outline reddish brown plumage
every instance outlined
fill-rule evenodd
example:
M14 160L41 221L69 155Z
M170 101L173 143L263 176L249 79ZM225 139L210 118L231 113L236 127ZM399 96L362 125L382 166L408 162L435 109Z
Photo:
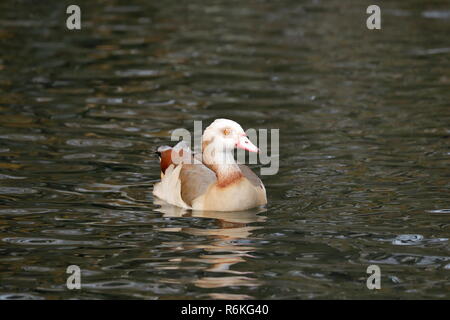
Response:
M220 173L218 165L212 164L214 165L206 165L213 171L214 171L217 177L217 186L221 188L224 188L229 186L234 183L239 181L243 176L242 172L240 171L238 166L236 166L236 170L230 170L225 176Z
M160 158L160 162L161 172L164 173L165 173L165 171L169 166L172 162L171 155L172 149L168 149L159 153Z
M158 149L158 154L160 158L160 163L161 171L164 175L166 170L172 163L173 165L172 156L173 148L168 147L164 147L164 149ZM183 149L182 149L178 152L179 158L183 157Z
M234 173L229 176L218 181L217 186L221 188L225 188L230 186L235 183L239 182L240 180L243 176L240 172L236 172L238 173Z

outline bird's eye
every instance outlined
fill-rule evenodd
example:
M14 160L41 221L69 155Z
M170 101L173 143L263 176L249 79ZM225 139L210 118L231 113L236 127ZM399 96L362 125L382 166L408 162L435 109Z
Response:
M225 135L229 135L231 133L231 129L227 128L226 127L223 131L224 136Z

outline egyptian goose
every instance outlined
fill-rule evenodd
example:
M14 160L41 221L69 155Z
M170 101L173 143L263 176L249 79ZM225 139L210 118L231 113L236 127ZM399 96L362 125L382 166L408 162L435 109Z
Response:
M161 172L161 181L154 185L153 194L159 198L171 204L187 209L217 211L239 211L265 205L267 201L265 188L258 176L245 165L237 164L234 158L233 151L235 147L254 152L258 152L258 148L252 144L239 124L231 120L225 119L216 119L204 132L202 138L202 154L193 154L183 140L174 147L163 146L158 148L157 152L160 158Z

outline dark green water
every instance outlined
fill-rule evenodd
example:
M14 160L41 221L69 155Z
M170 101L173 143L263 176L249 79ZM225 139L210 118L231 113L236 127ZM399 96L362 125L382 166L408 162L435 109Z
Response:
M252 299L450 298L449 202L450 170L450 13L447 1L378 1L382 11L382 30L370 31L366 27L368 1L147 1L0 1L0 299L117 299L208 299L215 298ZM245 128L280 128L280 169L277 175L262 177L270 202L265 210L221 214L184 212L155 203L150 190L159 177L159 164L153 152L157 146L169 143L171 130L182 127L193 130L193 120L203 120L205 126L218 116L234 119ZM79 4L82 11L82 31L68 31L65 26L67 4ZM74 263L82 269L82 290L67 290L65 269ZM374 263L381 268L381 290L366 289L366 268Z

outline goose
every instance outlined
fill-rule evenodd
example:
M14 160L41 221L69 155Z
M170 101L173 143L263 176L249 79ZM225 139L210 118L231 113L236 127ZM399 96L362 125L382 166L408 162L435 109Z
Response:
M235 162L233 150L239 148L252 152L259 152L258 148L250 141L241 126L233 120L225 119L216 119L204 131L202 137L202 154L192 153L186 142L182 141L173 147L161 146L156 150L160 160L161 181L155 184L152 194L172 205L191 210L224 211L241 211L262 206L267 204L266 190L261 180L251 169L244 165Z

